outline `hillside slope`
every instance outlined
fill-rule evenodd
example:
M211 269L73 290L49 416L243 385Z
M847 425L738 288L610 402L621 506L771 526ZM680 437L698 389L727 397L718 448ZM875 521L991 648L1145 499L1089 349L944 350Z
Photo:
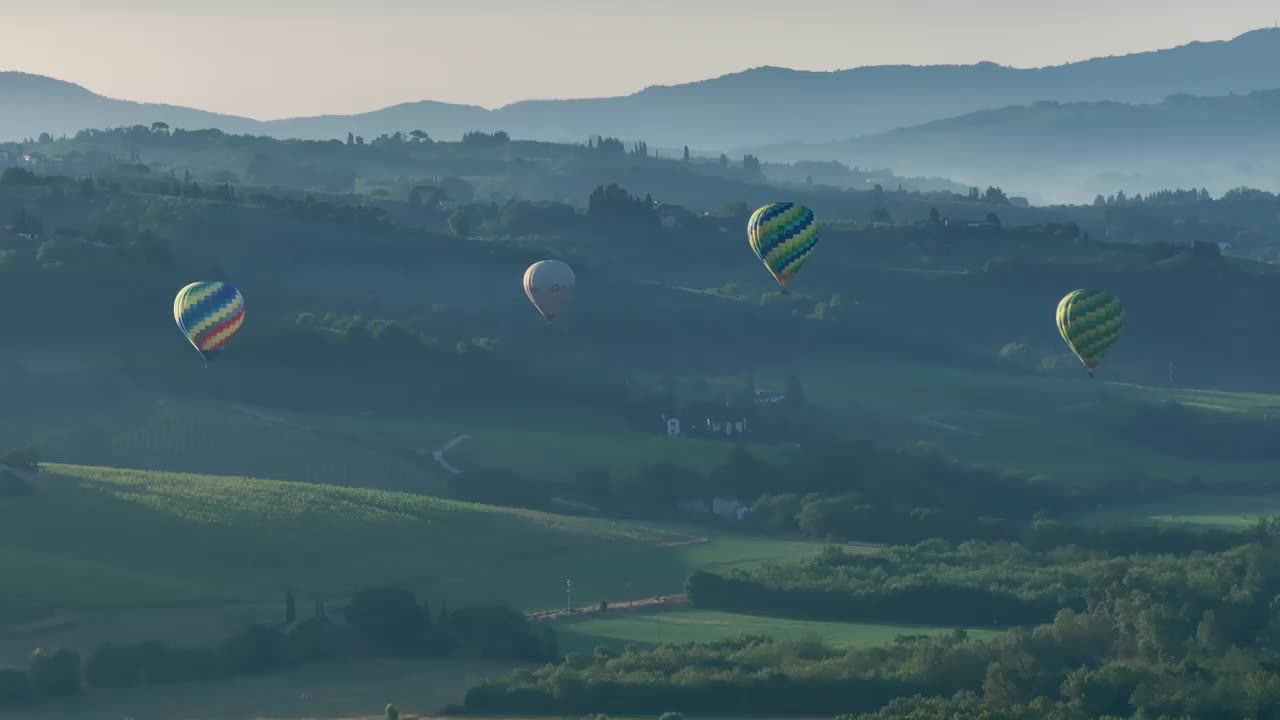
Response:
M24 578L0 599L0 617L7 620L44 613L53 606L67 611L117 607L173 606L275 598L288 586L312 596L343 594L377 583L437 583L469 576L497 574L551 557L565 559L603 552L618 552L686 539L682 535L625 524L455 502L411 494L257 479L51 464L36 479L36 494L0 502L0 576Z

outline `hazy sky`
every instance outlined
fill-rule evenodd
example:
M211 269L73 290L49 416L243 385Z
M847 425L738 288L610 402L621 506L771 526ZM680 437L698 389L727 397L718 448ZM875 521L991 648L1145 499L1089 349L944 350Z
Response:
M970 63L984 59L1021 68L1172 46L1196 40L1221 40L1274 22L1280 11L1275 0L1233 0L1223 3L1181 0L487 0L0 0L0 68L55 76L112 97L177 104L261 118L368 111L400 102L427 99L495 106L520 99L628 94L647 85L686 82L762 65L828 70L872 64Z

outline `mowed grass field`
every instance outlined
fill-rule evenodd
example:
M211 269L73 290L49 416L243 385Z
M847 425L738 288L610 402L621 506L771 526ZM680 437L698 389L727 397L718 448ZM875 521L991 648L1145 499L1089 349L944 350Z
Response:
M834 647L867 647L891 643L899 635L918 635L950 632L951 628L809 621L776 618L684 608L652 612L623 612L556 621L554 625L562 652L590 652L598 646L619 650L630 644L644 649L666 643L708 642L733 638L743 635L762 635L781 640L794 640L814 635ZM974 637L993 637L999 632L986 629L966 629Z

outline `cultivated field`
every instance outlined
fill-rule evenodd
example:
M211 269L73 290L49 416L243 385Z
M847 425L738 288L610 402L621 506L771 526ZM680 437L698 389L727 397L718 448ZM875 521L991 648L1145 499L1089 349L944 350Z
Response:
M593 604L681 592L685 578L696 568L720 568L801 557L817 552L822 545L711 533L699 528L668 527L572 517L455 502L406 493L254 479L73 466L51 465L37 476L38 493L0 504L0 577L23 578L0 597L0 662L20 658L37 645L84 647L106 640L136 640L153 637L206 643L245 619L280 617L285 588L298 595L300 614L308 611L311 597L329 598L335 612L347 594L381 582L409 585L434 607L501 602L530 612L564 605L566 580L573 579L575 604Z
M0 599L0 617L26 616L47 607L74 609L175 605L277 597L288 586L306 594L330 595L381 582L441 582L453 577L479 573L500 575L509 567L526 567L542 558L618 552L685 540L685 535L641 526L452 502L408 493L229 477L54 465L38 476L38 493L0 505L0 576L24 580Z

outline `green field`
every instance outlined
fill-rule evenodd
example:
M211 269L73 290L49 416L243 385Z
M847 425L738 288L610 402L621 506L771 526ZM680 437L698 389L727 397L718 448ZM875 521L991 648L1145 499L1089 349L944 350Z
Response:
M85 697L67 701L46 702L21 710L22 720L99 720L103 718L141 720L211 720L316 719L383 718L382 710L389 701L398 705L402 717L425 716L446 704L460 701L466 688L510 671L510 665L466 660L416 660L364 659L351 662L312 665L292 670L181 686L152 686L123 690L88 690Z
M1 598L0 617L31 613L42 608L78 609L90 607L167 605L275 597L286 585L319 594L339 593L381 581L438 581L469 574L501 574L507 566L522 567L548 556L565 557L647 548L686 538L682 535L641 526L458 503L414 494L252 479L53 465L38 477L39 493L0 505L0 576L24 578L21 584Z
M0 632L0 655L25 654L36 638L77 646L121 634L134 638L145 633L182 634L203 640L246 618L277 616L283 591L290 587L301 597L338 597L380 582L409 585L434 604L505 603L528 611L563 605L565 579L573 579L577 602L617 601L680 592L685 578L697 567L720 568L801 557L817 552L821 545L708 533L699 528L661 527L459 503L408 493L240 478L53 465L36 477L37 494L0 504L0 577L23 578L0 595L0 623L39 617L54 609L69 622L45 631L16 635ZM121 612L98 618L76 616L113 608Z
M897 635L935 634L949 632L951 628L806 621L690 609L651 612L621 612L609 615L557 621L555 625L562 652L590 652L598 646L619 650L630 644L645 648L667 643L706 642L733 638L742 635L760 635L789 640L815 636L835 647L866 647L891 643ZM969 630L974 637L994 637L998 632L985 629Z
M567 410L538 414L510 410L408 417L306 415L251 407L161 399L135 400L105 412L0 420L0 448L32 442L57 462L245 476L446 494L451 477L430 454L456 438L467 438L448 450L445 459L456 468L503 467L540 481L563 482L583 468L605 468L621 476L644 464L665 461L706 471L731 453L731 444L706 440L672 439L656 433L635 432L612 417ZM927 443L958 459L1050 477L1066 483L1095 482L1122 474L1143 473L1157 477L1270 478L1280 472L1280 462L1224 463L1175 457L1132 442L1123 429L1141 403L1175 400L1206 410L1263 417L1280 413L1280 396L1146 387L1080 378L1057 378L946 369L891 362L864 354L840 358L818 357L800 373L810 402L834 414L834 430L864 434L893 444ZM786 372L761 369L756 374L759 386L780 392L786 385ZM737 390L742 378L710 378L705 385L716 390Z
M530 477L555 482L570 480L582 468L601 468L622 474L642 465L662 461L706 471L729 458L733 445L709 440L675 439L656 433L641 433L627 428L612 417L563 411L537 417L522 413L472 413L424 418L322 418L313 423L353 437L430 450L464 434L467 438L448 451L448 462L465 471L467 467L496 466L508 467Z
M899 444L925 442L958 459L1045 476L1068 484L1103 481L1120 474L1141 473L1157 477L1183 477L1268 479L1280 475L1280 462L1208 462L1172 456L1132 443L1121 429L1140 404L1175 401L1206 410L1262 417L1280 415L1280 395L1150 387L1106 381L1104 371L1092 382L1082 371L1076 379L967 371L891 362L864 354L834 359L820 357L799 372L810 404L822 407L842 418L842 428ZM780 393L786 386L787 370L756 371L757 385ZM727 390L741 387L741 377L707 378L713 387Z
M53 461L223 475L261 477L349 486L447 494L450 475L432 457L432 452L460 436L470 436L447 452L446 460L457 468L502 466L534 479L555 482L570 480L582 468L604 468L621 475L645 464L664 461L705 471L726 459L733 448L727 443L681 439L627 429L614 418L567 411L538 416L514 412L476 413L405 418L364 415L309 415L226 404L202 403L160 398L130 402L107 411L28 418L0 418L0 449L34 443Z
M1224 495L1188 495L1173 499L1130 506L1118 506L1082 515L1081 520L1088 522L1115 521L1161 523L1185 523L1230 529L1244 529L1260 519L1280 515L1280 495Z
M312 419L240 406L159 399L138 399L99 411L0 418L0 448L35 444L50 461L222 475L262 477L360 487L406 490L441 490L444 473L430 460L431 438L426 438L425 456L397 446L380 445L316 428Z

